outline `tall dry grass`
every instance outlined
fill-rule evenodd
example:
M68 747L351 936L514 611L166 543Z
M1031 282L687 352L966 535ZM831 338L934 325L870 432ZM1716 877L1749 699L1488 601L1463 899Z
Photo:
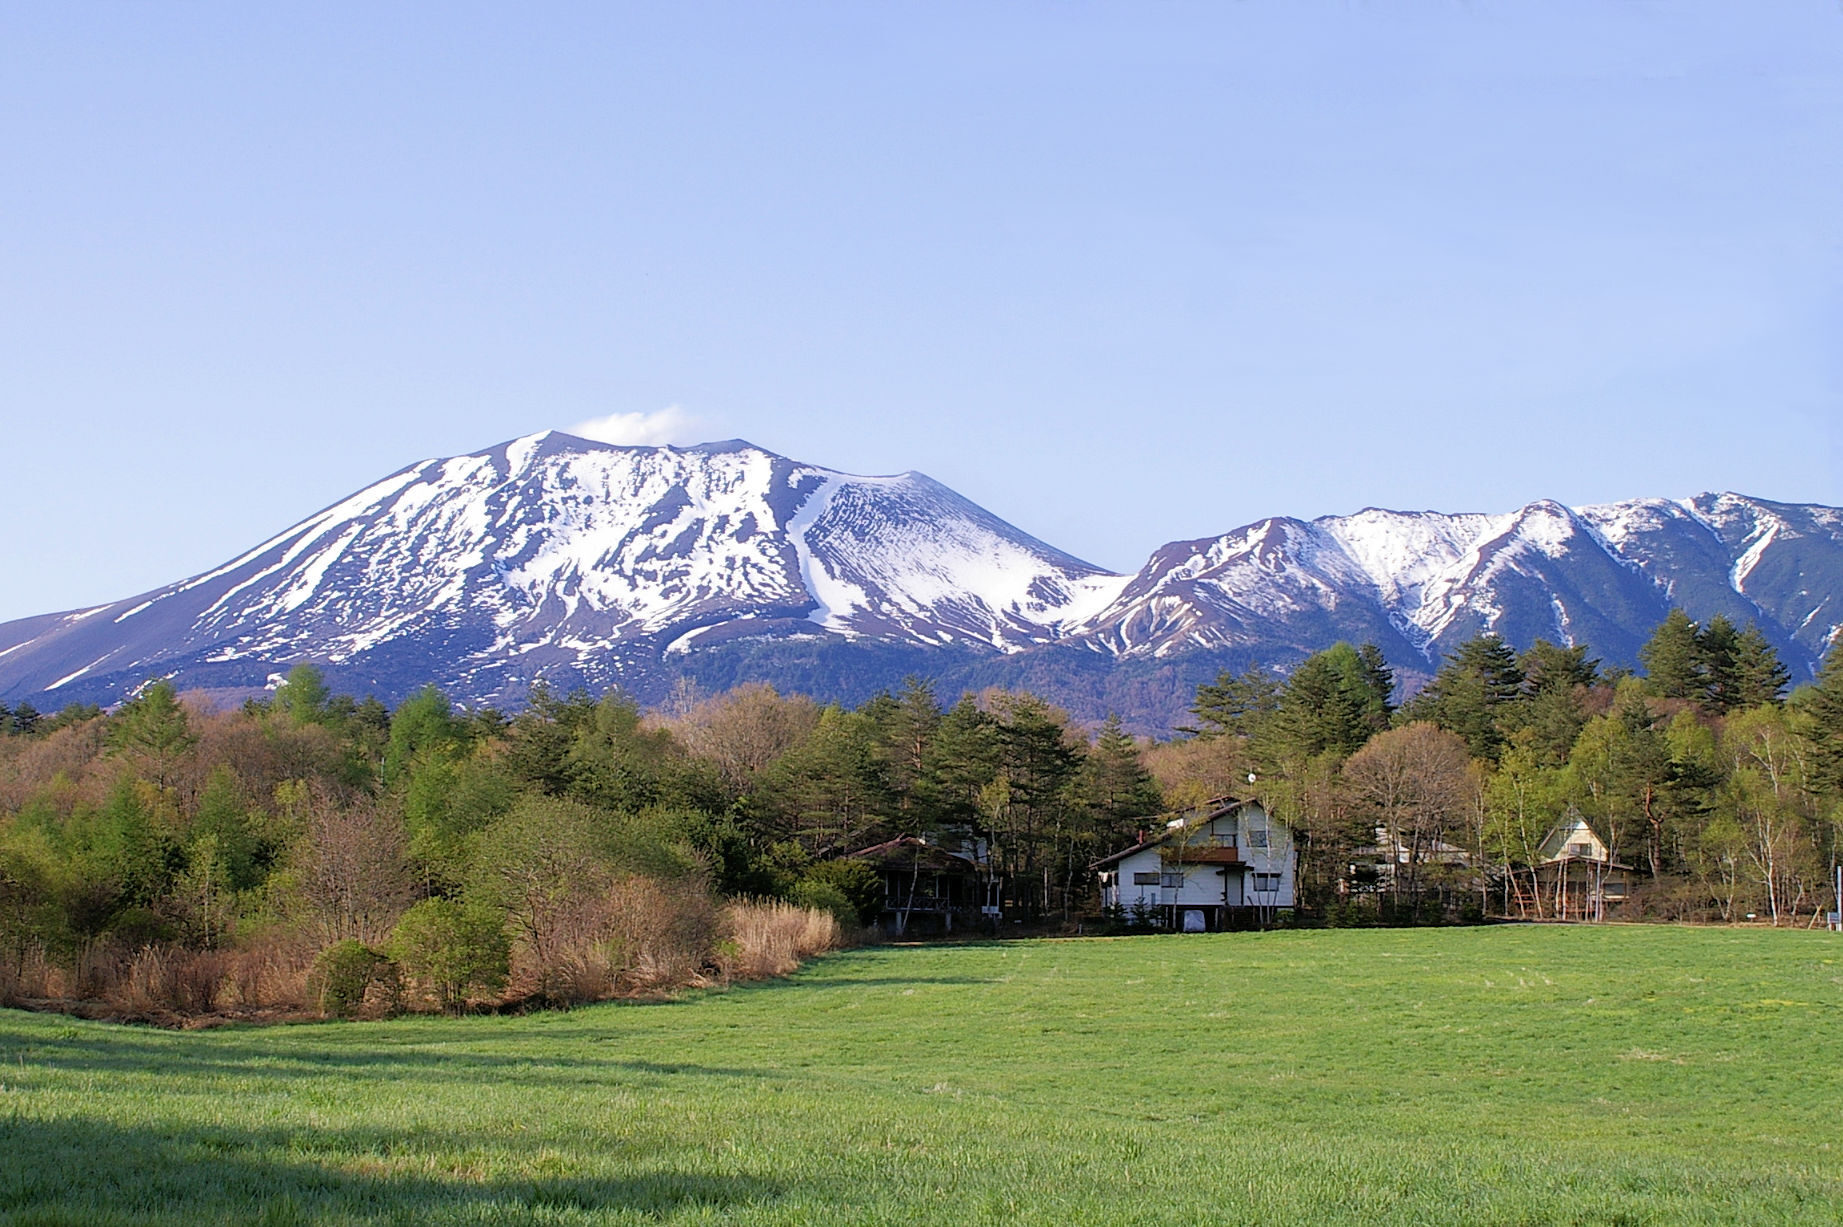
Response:
M797 969L803 960L841 947L845 936L835 916L826 911L798 906L781 900L735 900L723 909L728 938L719 947L720 964L726 978L750 980L786 975Z
M571 920L541 966L527 945L515 958L512 995L565 1004L660 993L688 987L785 975L798 968L803 960L842 946L845 936L832 914L779 901L715 902L701 881L630 876L620 879Z
M211 1015L247 1015L303 1010L307 1003L307 973L313 957L310 946L274 939L236 950L202 950L150 945L137 948L102 942L83 951L73 963L60 963L34 947L0 964L0 1006L85 1001L97 1003L107 1013L130 1019L194 1018Z

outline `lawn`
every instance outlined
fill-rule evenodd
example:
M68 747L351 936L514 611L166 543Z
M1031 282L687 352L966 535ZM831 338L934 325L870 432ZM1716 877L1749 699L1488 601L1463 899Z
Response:
M1159 1222L1548 1223L1838 1222L1843 1201L1843 940L1828 934L1634 927L1498 927L1460 930L1324 931L868 949L825 958L792 979L656 1005L607 1005L564 1014L163 1032L0 1011L0 1221L27 1223Z

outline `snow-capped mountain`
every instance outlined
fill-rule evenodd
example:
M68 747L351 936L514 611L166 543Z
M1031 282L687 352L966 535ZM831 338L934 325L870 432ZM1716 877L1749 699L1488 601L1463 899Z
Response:
M1118 655L1168 656L1197 649L1313 649L1339 638L1376 641L1400 668L1431 670L1457 643L1489 629L1522 646L1538 638L1591 645L1609 660L1626 664L1673 604L1702 619L1722 613L1741 625L1756 621L1800 673L1812 669L1843 624L1843 513L1833 508L1777 504L1726 493L1678 501L1648 499L1572 509L1544 500L1503 515L1367 511L1309 521L1272 518L1215 538L1166 545L1133 577L1117 600L1080 629L1093 641Z
M935 676L949 695L960 685L1023 684L1049 693L1083 716L1118 709L1157 729L1179 717L1197 680L1252 663L1285 665L1340 638L1377 641L1407 679L1427 675L1456 643L1489 628L1521 646L1539 637L1590 644L1611 662L1627 663L1671 605L1759 624L1801 676L1813 668L1843 624L1843 511L1721 495L1571 508L1543 501L1504 515L1363 511L1352 516L1265 520L1214 538L1165 545L1133 576L1113 575L1040 542L921 474L862 478L796 462L739 441L688 447L618 447L547 431L474 454L413 465L312 516L215 570L123 602L0 625L0 698L47 708L73 701L115 702L153 676L231 695L259 690L299 660L321 664L338 688L394 699L431 680L462 701L516 704L539 679L559 689L619 684L650 700L686 674L713 686L753 677L852 701L911 672Z
M349 685L392 692L433 679L469 699L516 700L538 679L597 687L664 665L671 657L740 637L876 638L1004 652L1056 639L1110 600L1124 580L1038 542L921 474L864 478L803 465L739 441L690 447L618 447L547 431L479 453L409 466L283 532L213 571L120 603L0 626L0 693L59 701L115 698L154 675L205 688L260 687L292 661L320 662Z

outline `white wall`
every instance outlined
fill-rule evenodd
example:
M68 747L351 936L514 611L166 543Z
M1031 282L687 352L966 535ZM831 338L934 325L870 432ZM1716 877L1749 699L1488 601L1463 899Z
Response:
M1103 902L1129 909L1142 902L1146 907L1191 906L1294 906L1297 856L1289 828L1267 817L1258 805L1245 805L1189 832L1189 841L1198 846L1210 846L1218 836L1232 838L1247 869L1211 864L1166 865L1161 852L1166 845L1149 845L1116 862L1111 871L1116 874L1114 885L1103 892ZM1183 887L1176 889L1134 882L1135 873L1183 872ZM1252 889L1256 872L1281 874L1279 890L1258 892ZM1268 848L1251 847L1250 831L1263 827L1268 831Z

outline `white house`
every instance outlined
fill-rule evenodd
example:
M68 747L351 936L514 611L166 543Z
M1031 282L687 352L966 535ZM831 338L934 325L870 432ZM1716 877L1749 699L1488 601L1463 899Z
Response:
M1104 906L1143 916L1181 932L1215 930L1269 918L1274 911L1295 907L1297 852L1290 829L1255 802L1223 798L1169 819L1162 828L1147 833L1138 844L1094 863Z

